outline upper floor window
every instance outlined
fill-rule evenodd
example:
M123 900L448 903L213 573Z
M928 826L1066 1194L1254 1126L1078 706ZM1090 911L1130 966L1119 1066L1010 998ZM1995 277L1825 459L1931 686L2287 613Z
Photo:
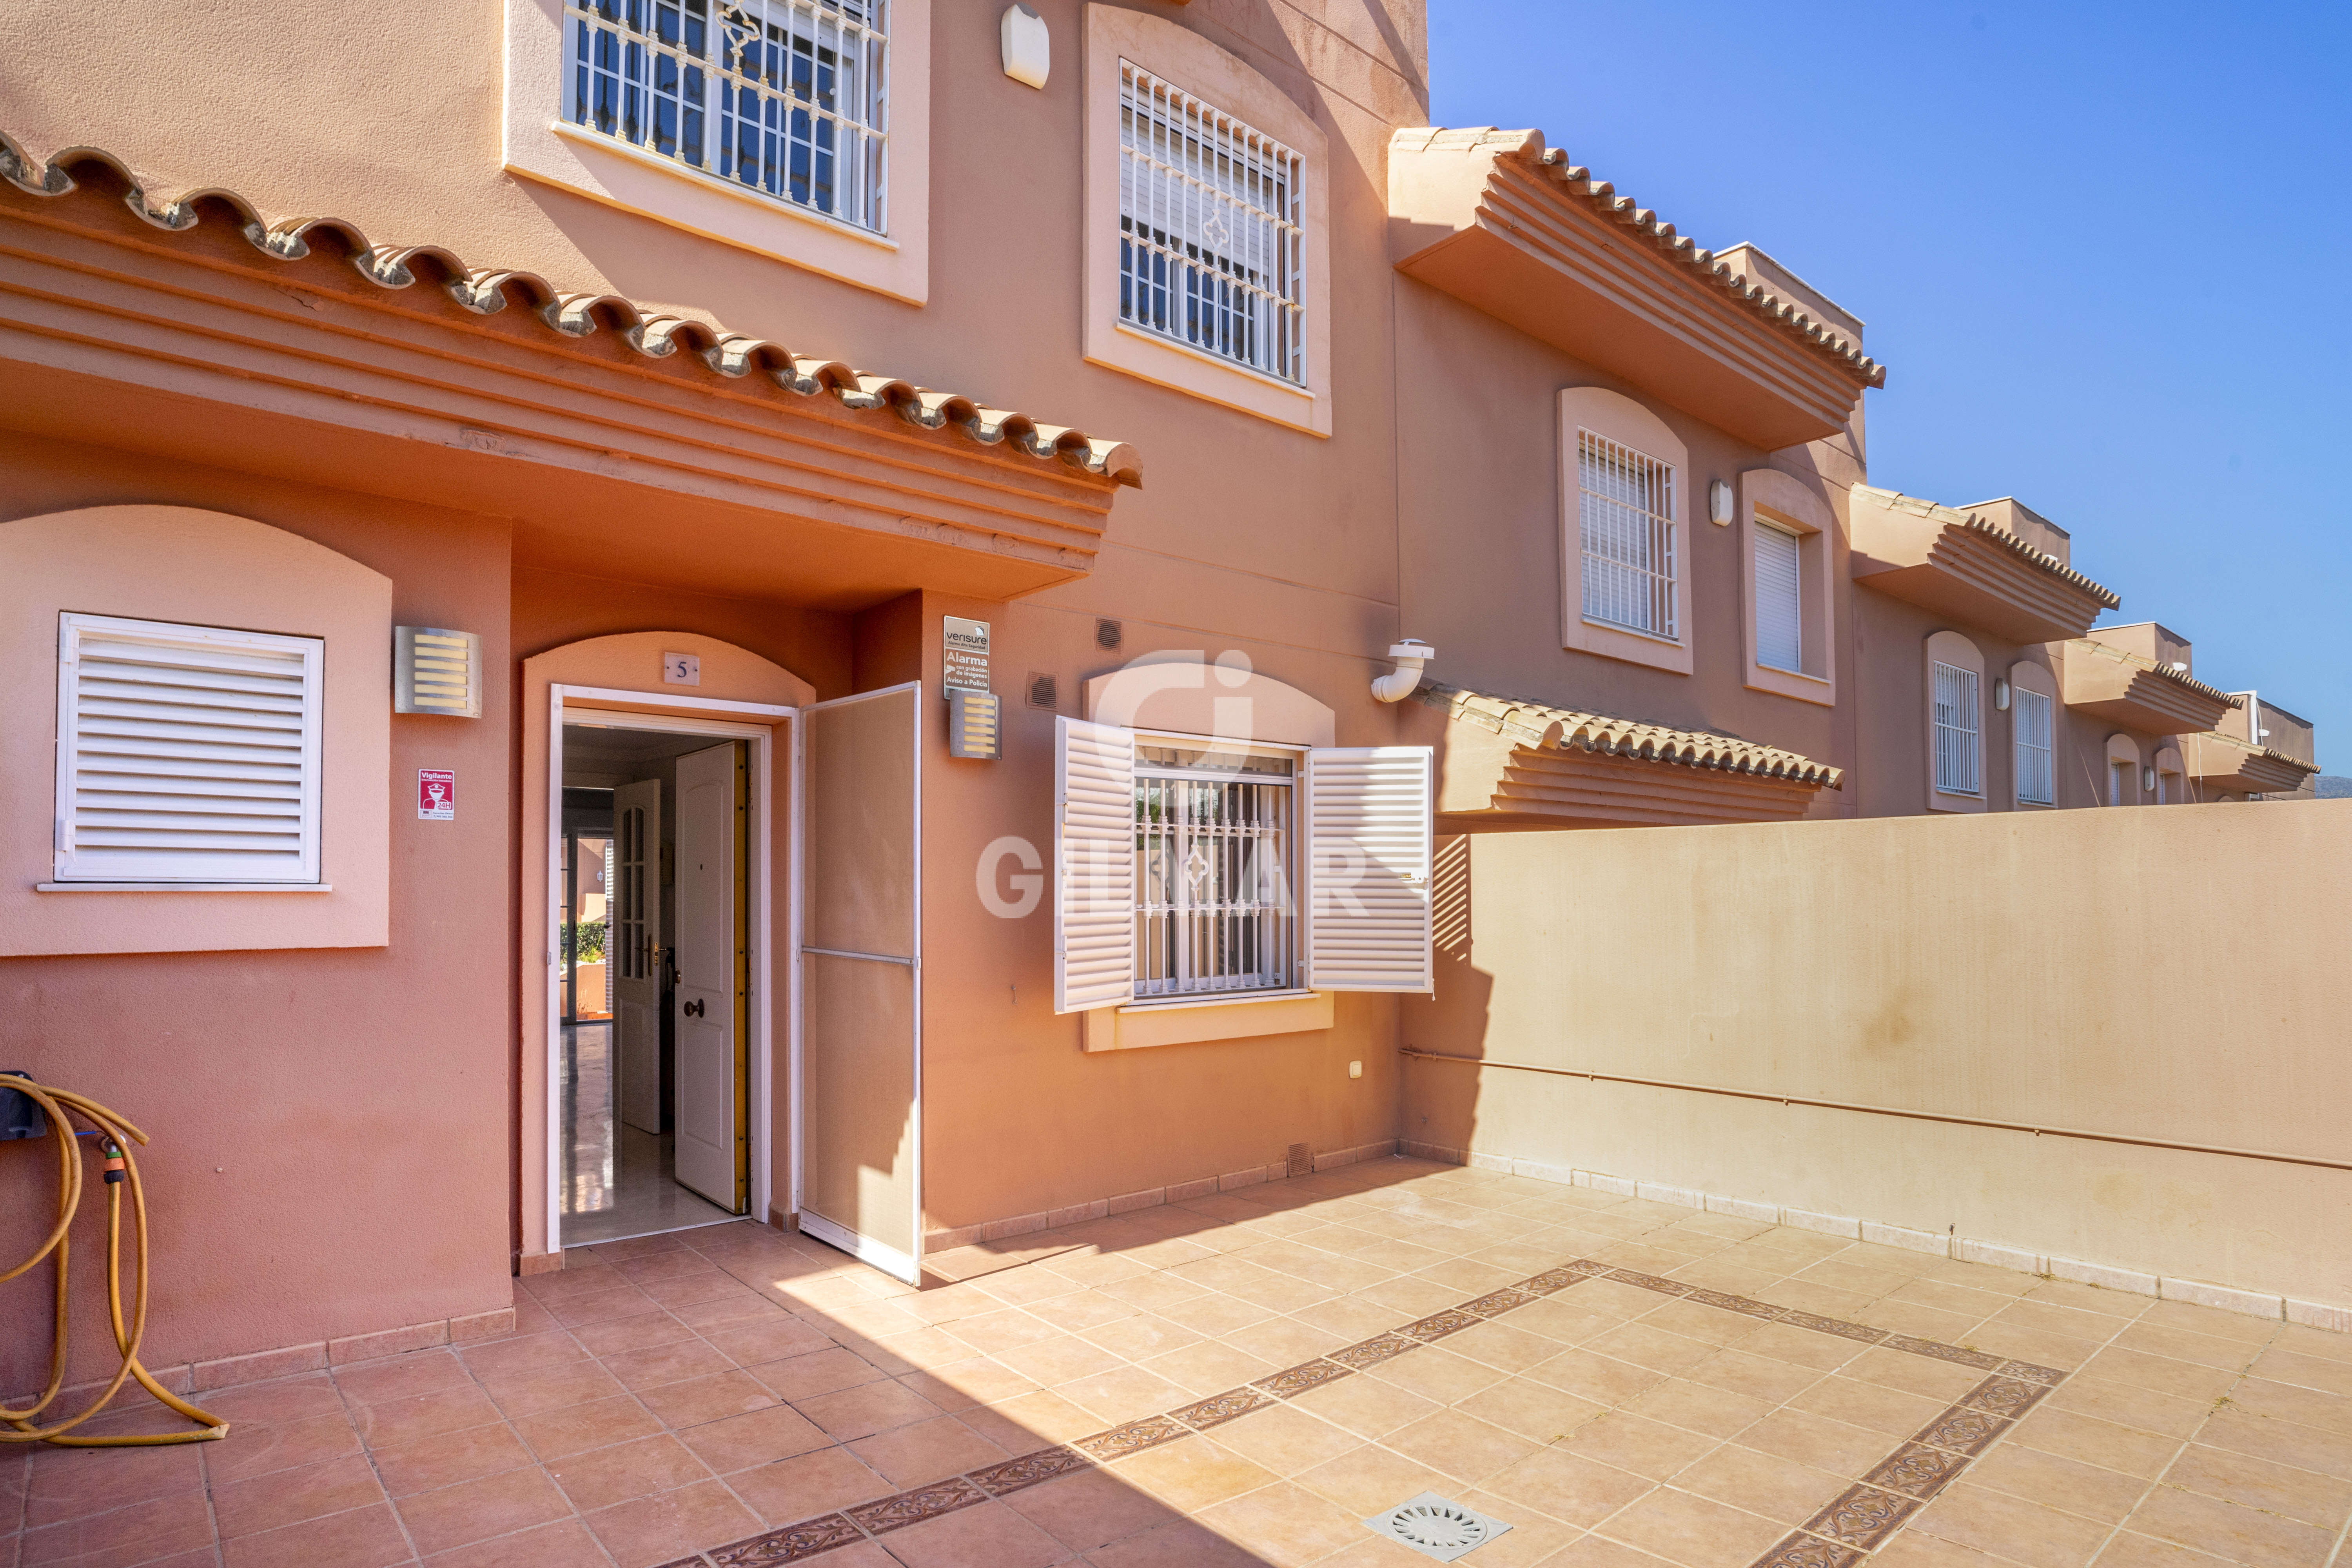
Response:
M1977 795L1981 794L1979 714L1979 672L1939 661L1932 662L1933 751L1936 791L1946 794Z
M1303 279L1304 202L1301 155L1234 117L1121 60L1119 112L1119 319L1291 384L1307 380Z
M1673 640L1678 637L1678 571L1672 466L1588 430L1579 431L1579 500L1582 563L1582 605L1584 616L1653 637Z
M694 170L877 233L887 231L887 0L567 0L567 120Z
M1804 609L1801 565L1801 542L1797 532L1759 520L1754 535L1754 577L1756 624L1756 661L1761 666L1783 671L1804 670L1803 628Z
M2054 805L2054 780L2053 725L2053 707L2051 696L2012 683L2018 800L2024 804Z

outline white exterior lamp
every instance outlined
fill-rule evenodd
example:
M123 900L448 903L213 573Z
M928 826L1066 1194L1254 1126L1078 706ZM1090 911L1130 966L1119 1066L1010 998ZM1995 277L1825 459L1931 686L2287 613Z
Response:
M1002 16L1000 32L1003 70L1007 77L1040 90L1045 87L1050 72L1050 32L1041 14L1027 4L1015 4L1008 6Z

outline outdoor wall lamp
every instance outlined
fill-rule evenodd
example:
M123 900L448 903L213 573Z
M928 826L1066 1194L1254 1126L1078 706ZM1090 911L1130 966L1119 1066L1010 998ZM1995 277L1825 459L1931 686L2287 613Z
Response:
M1996 678L1993 683L1993 698L1995 709L2001 711L2007 711L2011 705L2011 686L2009 680L2004 678Z
M1003 11L999 30L1003 74L1013 79L1041 90L1046 85L1050 69L1050 32L1041 14L1027 4L1013 4Z
M2153 792L2156 786L2157 775L2155 768L2151 765L2143 765L2141 785L2144 792Z
M1710 484L1708 495L1710 521L1719 526L1727 526L1734 521L1734 502L1733 489L1729 482L1717 479Z

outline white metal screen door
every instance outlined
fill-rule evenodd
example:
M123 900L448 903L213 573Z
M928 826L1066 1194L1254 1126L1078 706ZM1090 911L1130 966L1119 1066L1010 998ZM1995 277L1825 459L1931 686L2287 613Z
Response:
M918 1279L921 1247L919 735L923 710L919 682L813 705L803 710L800 863L804 890L799 952L802 1005L800 1224L806 1232L912 1284Z
M657 778L620 786L614 790L614 858L607 945L608 973L612 977L620 1120L647 1133L661 1133L661 907L658 890L661 831L661 784Z
M743 853L746 799L743 745L730 742L680 757L677 764L676 900L677 976L672 997L676 1061L676 1174L678 1182L730 1212L743 1213L748 1200L748 1119L744 1113L747 981Z

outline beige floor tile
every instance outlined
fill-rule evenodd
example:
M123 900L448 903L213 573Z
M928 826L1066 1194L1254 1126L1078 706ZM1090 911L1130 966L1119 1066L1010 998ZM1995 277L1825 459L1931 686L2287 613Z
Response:
M1088 1552L1173 1522L1182 1518L1179 1510L1117 1477L1097 1469L1074 1473L1016 1493L1005 1500L1005 1504L1074 1552Z
M1718 1347L1731 1346L1759 1330L1762 1321L1718 1307L1684 1300L1669 1299L1639 1321L1647 1327L1663 1330Z
M958 1413L958 1418L1010 1453L1019 1454L1090 1435L1108 1426L1101 1417L1049 1390L1044 1390Z
M1813 1369L1728 1348L1696 1364L1681 1375L1691 1381L1776 1404L1786 1402L1820 1381L1824 1374Z
M1135 1317L1142 1309L1129 1301L1097 1289L1087 1289L1026 1304L1023 1310L1067 1333L1079 1333L1114 1324Z
M1946 1405L1959 1400L1980 1383L1985 1373L1979 1369L1882 1347L1868 1347L1839 1371L1843 1377L1916 1394Z
M1748 1426L1773 1409L1773 1403L1680 1378L1669 1380L1624 1406L1628 1411L1644 1417L1713 1436L1728 1437Z
M1759 1298L1777 1305L1825 1316L1847 1320L1885 1292L1864 1292L1843 1289L1804 1278L1792 1278L1775 1286L1769 1295Z
M2352 1480L2352 1435L2343 1435L2286 1420L2273 1419L2231 1407L2217 1412L2195 1432L2198 1442L2342 1479Z
M1717 1353L1718 1346L1636 1321L1622 1325L1586 1341L1582 1348L1671 1375L1681 1373Z
M2077 1374L2057 1386L2044 1401L2045 1407L2063 1409L2179 1439L2190 1436L2212 1411L2211 1404Z
M1454 1307L1469 1296L1479 1293L1437 1283L1414 1276L1402 1276L1356 1293L1377 1304L1390 1307L1415 1318Z
M1307 1307L1295 1314L1297 1320L1318 1329L1334 1333L1349 1342L1370 1338L1410 1321L1412 1315L1357 1294L1336 1298Z
M1588 1350L1579 1349L1564 1352L1529 1369L1523 1376L1604 1405L1622 1405L1665 1380L1665 1374Z
M944 1331L967 1345L984 1353L993 1353L1053 1337L1064 1331L1023 1309L1009 1307L994 1311L956 1321Z
M811 1352L779 1361L762 1362L751 1368L751 1374L784 1399L803 1399L883 1380L882 1368L849 1351L835 1349Z
M897 1381L943 1410L957 1411L1035 1391L1039 1384L990 1357L972 1355L928 1371L906 1373Z
M2339 1395L2352 1395L2352 1361L2340 1360L2306 1353L2274 1344L2262 1350L2250 1367L2254 1375L2267 1380L2321 1391Z
M2180 1447L2179 1439L2045 1405L2021 1419L2006 1440L2009 1445L2022 1446L2144 1479L2152 1479L2168 1465Z
M901 1489L923 1486L993 1464L1013 1455L953 1416L943 1416L887 1432L847 1445L855 1458Z
M1458 1410L1543 1445L1559 1440L1582 1424L1605 1413L1608 1406L1526 1377L1507 1379L1457 1403Z
M2172 1542L2126 1531L2117 1532L2100 1554L2097 1568L2224 1568L2227 1560L2188 1549Z
M2268 1342L2277 1335L2282 1325L2274 1319L2261 1318L2173 1300L2152 1301L2137 1320L2143 1323L2258 1343Z
M1129 1363L1126 1357L1092 1342L1069 1333L992 1352L994 1360L1037 1385L1055 1386L1117 1369Z
M1907 1529L1899 1532L1870 1560L1873 1568L2003 1568L2004 1560L1992 1558L1971 1548Z
M1590 1534L1580 1538L1557 1554L1544 1560L1544 1568L1659 1568L1664 1561L1652 1554L1607 1539L1598 1534Z
M1851 1484L1845 1478L1737 1444L1726 1444L1680 1472L1674 1483L1679 1488L1791 1527L1803 1523Z
M2352 1363L2352 1333L2326 1331L2297 1323L2283 1325L2272 1342L2276 1348L2343 1363Z
M1790 1400L1790 1407L1853 1426L1864 1427L1895 1437L1907 1436L1927 1424L1950 1405L1951 1401L1841 1376L1824 1378Z
M2188 1399L2210 1403L2230 1393L2240 1374L2234 1371L2110 1346L2086 1361L2080 1369L2084 1378L2113 1382Z
M2352 1435L2352 1398L2250 1376L2238 1383L2231 1391L2231 1403L2246 1413L2299 1423L2340 1435Z
M1168 1411L1191 1400L1187 1390L1139 1366L1128 1365L1060 1384L1053 1392L1101 1417L1108 1426Z
M1276 1315L1269 1310L1220 1292L1203 1289L1188 1298L1139 1302L1160 1316L1211 1338L1221 1337L1270 1320Z
M1442 1405L1454 1405L1504 1380L1506 1372L1454 1353L1449 1349L1433 1345L1409 1351L1372 1369L1369 1374Z
M1201 1521L1232 1541L1257 1553L1270 1568L1297 1568L1359 1543L1365 1531L1360 1521L1322 1498L1289 1481L1277 1483L1202 1510Z
M2100 1352L2101 1346L2095 1342L1989 1321L1969 1331L1962 1342L1970 1348L2071 1372L2084 1365Z
M2352 1511L2352 1482L2201 1444L2190 1444L2163 1476L2163 1484L2333 1530L2342 1527Z
M2129 1475L2008 1442L1999 1444L1976 1460L1967 1472L1970 1483L2110 1525L2121 1522L2140 1500L2149 1483L2145 1478Z
M1893 1448L1886 1434L1786 1407L1772 1413L1739 1435L1738 1444L1855 1480L1883 1460Z
M2103 1313L2090 1313L2036 1296L2016 1299L1984 1321L1988 1325L2021 1328L2074 1340L2103 1344L2131 1326L2129 1321Z
M2000 1311L2019 1298L2012 1295L1982 1290L1923 1275L1909 1280L1887 1297L1886 1300L1914 1302L1974 1321L1980 1321Z
M1387 1448L1366 1444L1357 1449L1296 1474L1292 1479L1360 1519L1390 1509L1428 1490L1449 1496L1460 1489L1459 1479Z
M2132 1531L2208 1552L2252 1568L2319 1568L2328 1562L2336 1545L2336 1531L2189 1492L2160 1487L2153 1490L2126 1522Z
M1215 1443L1279 1476L1289 1477L1365 1446L1361 1436L1299 1409L1292 1403L1281 1403L1213 1428Z
M1106 1467L1108 1473L1187 1513L1196 1514L1216 1503L1277 1483L1280 1479L1271 1471L1207 1437L1193 1437L1150 1449Z
M1581 1296L1574 1289L1516 1309L1508 1316L1508 1325L1517 1331L1535 1334L1560 1344L1576 1345L1626 1321L1614 1313L1586 1310L1580 1303Z
M1862 1355L1866 1347L1857 1342L1780 1323L1768 1323L1741 1342L1738 1347L1742 1352L1783 1361L1823 1373L1838 1371Z
M1975 1342L1971 1336L1981 1320L1890 1296L1871 1302L1854 1312L1853 1321L1892 1331L1948 1343Z
M1669 1488L1662 1488L1637 1500L1604 1522L1597 1531L1607 1538L1644 1550L1685 1568L1744 1568L1787 1532L1783 1525L1714 1500Z
M1385 1436L1382 1445L1421 1464L1465 1482L1477 1483L1534 1451L1540 1445L1456 1410L1441 1410Z
M1554 1447L1663 1482L1720 1445L1717 1438L1614 1411L1582 1425Z
M731 1473L724 1478L731 1491L760 1513L770 1527L781 1526L849 1505L888 1495L898 1489L858 1461L846 1448L835 1447Z
M1217 1336L1220 1342L1280 1368L1297 1364L1354 1342L1342 1336L1288 1317L1269 1317L1265 1321Z
M1964 1477L1914 1517L1906 1529L1997 1554L2032 1568L2082 1568L2105 1541L2112 1527L1969 1483Z
M1358 1374L1316 1387L1298 1395L1293 1403L1309 1413L1366 1438L1378 1438L1434 1413L1442 1407L1434 1402L1375 1378Z
M1196 1396L1203 1396L1237 1387L1281 1369L1217 1341L1201 1341L1138 1363Z

